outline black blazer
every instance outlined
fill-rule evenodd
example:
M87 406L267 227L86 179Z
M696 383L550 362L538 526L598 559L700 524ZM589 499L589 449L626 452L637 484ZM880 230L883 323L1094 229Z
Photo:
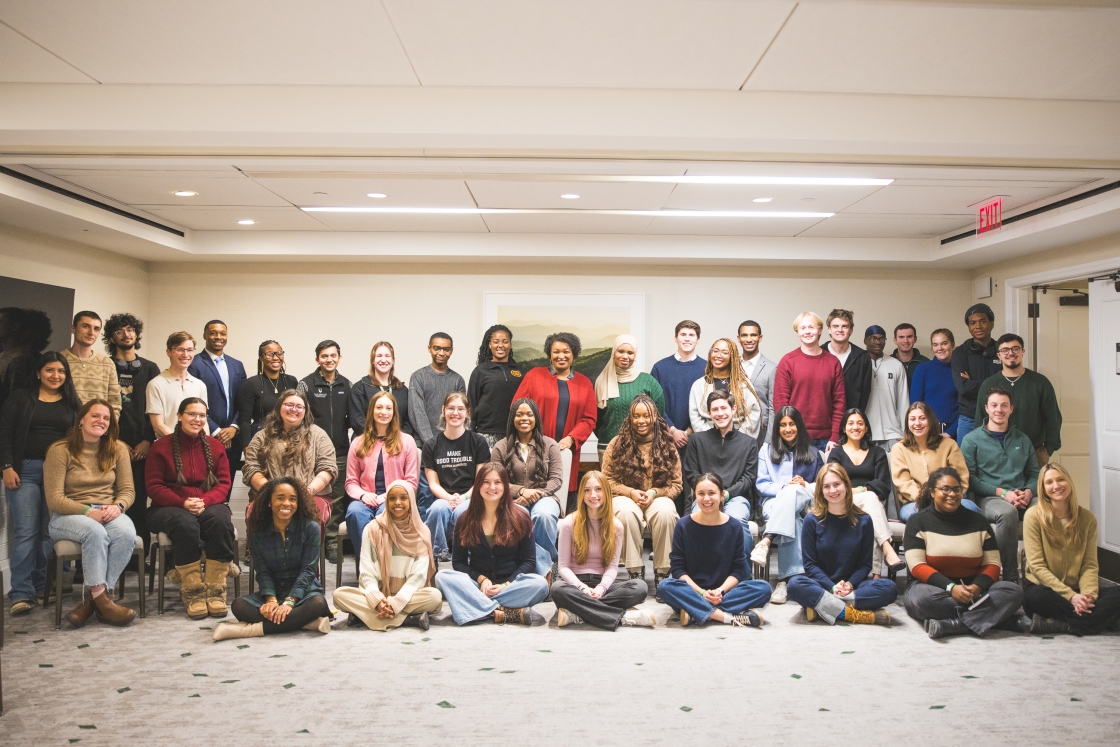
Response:
M18 475L21 469L30 423L38 396L38 387L31 389L15 389L4 403L0 417L0 469L10 465ZM72 415L76 416L77 410L72 409Z
M467 547L461 542L455 541L452 560L453 569L468 575L473 581L477 581L479 576L484 576L494 583L502 583L514 579L520 574L536 573L536 545L531 528L516 546L508 547L498 546L491 547L483 540L478 546ZM526 510L518 505L518 510Z

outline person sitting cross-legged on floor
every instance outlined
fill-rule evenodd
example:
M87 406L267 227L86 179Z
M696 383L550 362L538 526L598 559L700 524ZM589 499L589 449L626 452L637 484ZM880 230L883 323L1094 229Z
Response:
M440 570L435 577L435 584L449 604L455 623L462 625L488 618L499 625L507 622L530 625L532 618L530 607L545 600L548 594L548 582L535 572L538 556L529 511L514 503L507 472L501 464L490 462L480 465L469 493L475 498L456 524L453 557L453 570Z
M359 587L338 587L333 594L333 602L338 609L349 613L349 624L383 631L404 625L428 630L430 614L441 610L443 596L433 585L434 576L438 568L433 553L429 530L421 520L412 483L398 479L389 485L385 495L385 511L367 524L361 541Z
M653 627L656 619L646 610L626 610L645 601L649 589L643 579L617 579L618 564L623 542L623 528L620 521L614 518L612 492L606 477L599 471L590 471L584 475L577 493L577 511L560 521L558 535L559 579L552 584L551 595L557 606L557 627L585 622L596 627L614 631L619 625Z
M983 638L995 627L1025 633L1024 618L1016 614L1023 600L1023 593L1018 584L1000 580L1000 553L993 530L983 515L962 506L963 487L960 475L950 466L933 471L916 501L918 510L907 523L904 545L911 580L904 596L904 604L909 615L916 620L923 621L929 637L933 639L971 633Z
M659 596L678 614L682 628L694 620L701 625L709 619L738 626L761 627L764 621L754 609L764 606L770 601L771 591L767 581L750 579L741 526L722 511L725 489L719 476L712 473L703 473L698 480L693 492L700 510L679 520L674 530L672 548L670 555L671 575L659 583Z
M789 579L789 598L803 606L808 620L812 621L819 617L831 625L840 620L852 623L891 625L890 615L883 607L897 599L897 586L892 580L870 577L875 539L871 518L855 504L850 479L841 464L829 462L818 472L812 510L804 519L801 544L805 573Z
M257 592L235 600L230 608L239 622L222 622L214 630L213 639L257 637L306 629L329 633L331 612L323 595L323 589L317 576L320 545L319 509L304 485L293 477L277 477L262 485L253 501L247 522L249 548L259 587Z
M1042 468L1038 484L1038 503L1027 510L1024 522L1024 541L1026 552L1026 588L1024 594L1024 610L1032 617L1031 634L1070 633L1077 636L1094 635L1115 626L1120 616L1120 586L1099 587L1098 580L1097 541L1098 535L1096 518L1089 510L1079 506L1073 481L1064 467L1056 463L1048 463Z

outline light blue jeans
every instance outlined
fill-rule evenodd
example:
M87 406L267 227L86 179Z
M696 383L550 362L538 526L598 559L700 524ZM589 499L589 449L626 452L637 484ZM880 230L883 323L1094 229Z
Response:
M443 553L448 552L450 548L449 537L453 531L453 526L449 526L452 516L452 511L447 501L439 498L434 498L428 507L424 521L430 532L434 554L438 556Z
M494 597L488 597L480 591L479 584L464 573L452 570L442 570L437 573L434 580L436 585L449 605L456 624L462 625L488 617L500 606L506 608L521 608L530 607L545 600L549 592L548 585L542 576L535 574L520 574L511 580L511 584Z
M962 443L966 435L970 432L975 429L975 419L964 415L958 415L956 431L956 440L958 445Z
M918 510L916 502L910 502L902 506L899 511L899 517L902 522L906 522ZM963 498L961 502L961 506L977 513L983 513L979 506L973 501L967 498Z
M85 586L92 587L103 585L112 590L126 567L135 549L136 533L132 520L123 513L106 526L84 515L68 515L52 514L49 526L51 540L69 540L82 544L82 563Z
M48 532L49 513L45 501L43 489L43 460L23 460L20 472L20 487L6 493L14 531L10 562L11 585L8 597L12 601L21 599L34 600L37 592L45 588L46 561L52 547Z
M754 548L755 542L749 526L749 520L751 512L750 502L744 497L736 496L729 499L724 504L723 511L731 518L740 522L743 530L745 551L748 557ZM695 514L700 510L694 500L691 513ZM753 577L749 562L747 568L748 576L745 580L749 580Z
M762 511L766 522L765 535L773 535L771 543L777 547L778 555L778 575L780 580L785 580L794 575L804 573L804 569L801 548L801 538L804 516L813 499L812 495L807 489L797 485L785 485L775 497L762 498Z
M532 520L537 560L537 573L543 577L547 575L558 558L558 552L556 543L560 510L557 501L545 495L528 509ZM448 535L454 537L456 523L469 507L470 499L466 499L452 512L447 531Z

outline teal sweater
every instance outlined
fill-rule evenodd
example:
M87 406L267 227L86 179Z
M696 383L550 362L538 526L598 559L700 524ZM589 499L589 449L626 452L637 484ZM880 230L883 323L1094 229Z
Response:
M638 394L646 394L652 398L659 413L663 414L665 405L662 387L649 373L642 372L631 382L619 384L619 397L608 400L607 407L598 409L598 423L595 431L599 445L607 445L618 433L619 429L629 413L630 403Z
M1031 440L1013 424L1009 429L1002 444L984 428L978 428L970 432L960 445L969 473L969 490L977 497L995 496L997 488L1016 490L1029 488L1036 493L1039 469Z

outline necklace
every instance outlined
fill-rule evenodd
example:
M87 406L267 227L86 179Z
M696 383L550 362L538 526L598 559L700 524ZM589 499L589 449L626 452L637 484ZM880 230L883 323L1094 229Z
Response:
M1014 387L1018 381L1022 378L1022 373L1018 376L1013 378L1009 378L1006 374L1002 374L1005 379L1011 387Z
M281 374L278 374L275 380L272 379L265 374L265 379L271 384L275 394L279 393L278 387Z

